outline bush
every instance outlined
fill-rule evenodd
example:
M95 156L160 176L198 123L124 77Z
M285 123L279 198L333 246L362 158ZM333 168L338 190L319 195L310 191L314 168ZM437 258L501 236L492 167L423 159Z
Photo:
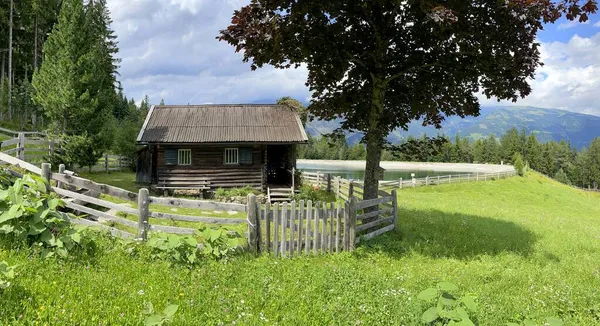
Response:
M308 184L301 186L298 193L295 194L293 199L297 201L300 200L310 200L314 202L317 201L323 201L328 202L336 200L331 196L333 195L324 190L321 189L317 186L315 186Z
M230 253L235 251L239 245L241 236L237 233L229 233L228 230L221 228L205 228L201 229L204 242L203 253L215 259L227 258Z
M65 164L71 170L76 164L80 167L89 167L90 171L104 153L106 148L98 138L85 135L76 135L74 136L64 136L62 139L62 146L59 154L56 154L57 157L51 159L51 163L56 166L60 163Z
M214 194L216 198L237 197L244 197L249 195L250 194L254 194L256 195L260 193L259 191L251 187L247 186L246 186L242 188L232 188L227 190L223 188L218 188L215 192Z
M433 306L423 313L421 319L424 323L429 324L436 322L442 325L474 325L470 318L469 313L476 312L477 307L473 296L466 295L459 298L451 293L458 291L458 287L451 283L445 282L441 282L434 288L430 288L423 291L416 297L420 300L433 303Z
M50 186L47 181L37 176L26 175L21 179L17 179L14 184L0 192L0 209L4 211L0 217L0 234L6 234L11 236L18 242L27 244L41 250L43 257L49 257L55 254L63 258L67 257L69 253L82 250L86 251L94 247L93 240L84 235L84 228L76 228L72 226L68 214L57 211L64 206L64 202L54 193L49 192Z
M517 172L518 175L520 176L524 176L525 174L525 168L522 156L520 153L515 153L513 157L514 167Z
M141 127L137 122L128 120L124 120L119 123L115 133L114 141L112 145L112 149L115 154L123 156L129 158L134 165L137 157L136 153L138 146L136 143L136 139L138 134Z
M152 250L152 257L170 261L181 264L188 265L193 265L197 263L198 259L198 247L197 249L198 242L193 236L182 236L174 234L160 233L156 233L148 240L147 244Z
M5 261L1 261L0 264L0 290L3 290L7 288L11 285L11 280L14 279L15 275L15 270L16 266L11 266L7 263Z
M562 168L558 170L554 177L555 180L564 184L571 185L571 181L569 179L567 175Z

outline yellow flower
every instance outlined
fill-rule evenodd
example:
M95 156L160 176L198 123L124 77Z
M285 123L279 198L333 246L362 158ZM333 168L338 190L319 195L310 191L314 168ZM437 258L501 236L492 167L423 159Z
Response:
M40 306L39 310L42 311L46 310L45 309L45 306Z
M179 296L183 297L184 295L184 293L179 293Z
M58 283L55 281L53 281L52 284L55 285Z

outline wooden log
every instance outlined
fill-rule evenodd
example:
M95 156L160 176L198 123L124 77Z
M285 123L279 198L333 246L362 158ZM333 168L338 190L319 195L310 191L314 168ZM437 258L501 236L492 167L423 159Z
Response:
M335 238L334 233L334 227L336 212L335 208L334 203L330 203L329 214L329 223L328 244L328 252L330 253L334 252L334 242Z
M359 232L379 225L382 224L390 222L394 222L393 221L395 217L390 217L381 219L377 219L371 222L360 225L356 227L356 232Z
M268 202L265 205L264 211L265 223L265 243L266 251L269 252L271 251L271 215L270 208L271 204L272 203Z
M356 198L352 197L350 201L349 214L349 233L350 231L349 238L349 250L354 250L355 246L356 232L356 220L357 202Z
M15 145L19 143L19 137L7 140L1 142L1 147L3 148L8 146Z
M111 227L89 220L81 218L72 218L71 217L70 222L75 224L82 225L89 227L96 227L100 229L101 230L105 230L109 231L112 235L116 237L127 238L133 238L136 236L128 232L124 231Z
M291 204L290 213L289 221L290 220L289 226L290 232L289 249L289 253L290 257L293 257L295 250L295 231L296 225L295 227L296 219L296 202L292 200Z
M394 228L397 228L398 220L399 219L398 215L398 211L397 194L396 190L392 190L392 194L391 192L392 198L392 202L393 210L392 215L394 218Z
M299 202L298 213L298 237L296 245L297 253L298 257L302 254L303 238L304 233L303 232L304 214L305 216L304 204L304 200L300 200Z
M280 222L279 213L280 213L279 208L279 203L275 203L274 205L273 216L274 221L273 240L273 252L275 256L279 256L279 226Z
M244 224L248 221L244 219L232 218L221 218L213 217L195 216L175 214L158 212L150 212L150 217L155 218L162 219L166 219L176 221L182 221L203 223L214 224L232 225L239 224Z
M374 217L379 216L383 214L389 213L393 213L393 208L386 208L388 209L383 209L366 213L361 214L357 215L356 219L359 220L361 220Z
M311 222L313 214L312 200L308 200L307 204L306 215L305 237L305 254L308 255L310 251L311 245L310 247L311 231Z
M320 209L322 203L319 202L315 203L315 216L313 226L314 224L313 235L313 253L316 254L318 253L320 236L319 231L319 225L321 217L321 213Z
M24 161L25 159L25 136L23 133L19 133L18 135L19 141L18 145L19 149L18 151L18 155L17 155L19 159Z
M52 180L58 181L64 184L86 189L122 199L127 200L133 201L138 199L138 194L120 188L105 184L97 183L93 181L78 177L66 174L57 173L53 173L51 176Z
M147 232L149 228L149 221L148 223L149 215L149 202L148 197L149 193L147 188L143 188L139 190L138 199L138 207L139 211L138 218L138 237L144 241L148 240L147 239Z
M344 207L344 224L343 245L343 249L346 251L350 250L349 249L349 244L350 224L349 220L350 218L350 205L349 201L347 201Z
M41 140L25 139L24 142L26 144L43 145L48 145L49 143L49 141L47 140Z
M48 184L50 184L51 176L50 178L51 172L51 164L49 163L42 163L41 168L41 174L42 178L48 182Z
M76 199L85 202L108 208L113 209L124 212L129 214L138 215L139 211L133 208L114 203L82 194L71 191L65 189L61 189L56 187L52 187L53 190L60 195Z
M392 224L390 225L385 227L374 231L361 237L356 239L355 242L357 245L361 240L361 239L365 241L373 238L376 236L377 236L392 230L394 229L394 225Z
M338 253L341 251L340 243L341 239L340 240L341 226L341 222L343 213L342 210L341 205L340 203L336 203L335 208L336 206L336 221L335 242L335 252Z
M151 203L156 204L167 206L179 207L192 208L196 208L202 210L207 210L238 211L242 212L246 211L246 205L241 204L227 203L214 202L174 198L152 197L151 195L150 200Z
M288 204L287 202L283 202L282 207L282 226L281 247L281 253L282 257L286 257L287 255L287 236L288 220L289 216L288 215Z
M125 225L129 227L136 228L138 227L138 223L134 221L114 216L104 212L96 210L92 208L81 205L75 203L70 201L66 201L65 204L68 208L99 218L103 218L107 220Z
M60 164L59 167L59 171L58 169L59 174L64 174L65 172L65 168L66 170L65 164ZM62 183L57 181L57 187L62 189L63 185Z
M355 205L356 210L374 206L384 203L389 202L393 201L392 200L391 196L387 196L389 197L384 197L367 200L360 201Z
M38 167L34 165L4 153L0 153L0 160L10 164L24 169L35 174L40 175L41 175L41 168Z
M154 231L159 231L167 233L179 234L186 235L195 235L198 230L195 228L189 228L181 227L169 226L153 224L149 226L149 230Z
M321 234L321 248L322 252L326 252L328 248L328 240L327 231L329 212L327 205L327 203L323 202L322 205L322 214L323 220Z
M256 202L256 196L253 194L249 194L247 198L247 208L248 230L248 244L250 252L254 253L258 252L258 228L259 220L256 215L257 211Z

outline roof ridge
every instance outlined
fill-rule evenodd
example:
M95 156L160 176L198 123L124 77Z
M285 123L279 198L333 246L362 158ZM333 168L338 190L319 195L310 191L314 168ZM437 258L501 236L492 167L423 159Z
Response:
M159 108L177 108L206 107L236 107L253 106L257 107L276 106L286 106L282 104L192 104L184 105L178 104L176 105L157 105L154 107Z

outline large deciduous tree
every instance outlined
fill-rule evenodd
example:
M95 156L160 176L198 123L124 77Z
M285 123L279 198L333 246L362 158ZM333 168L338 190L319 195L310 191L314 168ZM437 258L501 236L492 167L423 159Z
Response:
M377 172L386 135L395 128L406 128L410 121L421 118L423 123L439 127L447 115L479 115L480 107L475 93L480 92L489 97L512 100L528 95L531 90L528 80L541 63L536 35L545 22L556 21L563 13L570 19L587 20L587 14L596 11L596 0L512 0L448 1L438 2L430 0L252 0L250 4L234 12L231 25L220 32L219 39L228 42L244 55L244 61L250 61L252 70L269 64L278 68L306 66L308 70L307 85L312 92L311 114L327 120L343 116L343 129L364 131L367 154L365 173L365 198L375 198L378 192Z

